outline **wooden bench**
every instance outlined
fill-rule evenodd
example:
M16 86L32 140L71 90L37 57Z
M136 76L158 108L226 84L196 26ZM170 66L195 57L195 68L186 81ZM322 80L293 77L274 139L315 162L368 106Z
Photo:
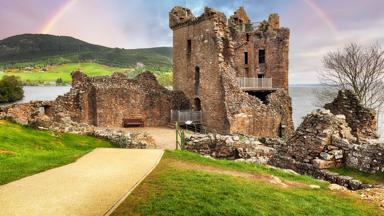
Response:
M144 121L141 115L132 115L127 118L123 119L123 127L144 127Z

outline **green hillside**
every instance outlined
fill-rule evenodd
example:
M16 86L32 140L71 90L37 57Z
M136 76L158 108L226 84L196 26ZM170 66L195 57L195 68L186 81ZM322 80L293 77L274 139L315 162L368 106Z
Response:
M125 73L131 78L135 77L138 74L146 70L148 70L154 73L160 83L165 86L172 86L172 74L169 67L159 67L147 66L143 68L132 68L114 67L91 62L84 62L82 63L73 63L53 65L41 67L36 67L36 66L28 68L8 68L3 71L0 71L0 80L4 75L10 76L14 76L18 77L22 81L23 85L51 85L56 83L58 85L65 85L70 84L71 80L71 72L78 70L82 71L89 76L102 76L111 75L115 72L120 72Z
M72 63L87 62L91 61L100 64L116 67L134 67L139 62L147 66L162 67L170 67L172 58L172 48L168 47L163 47L140 49L130 49L112 48L91 44L71 37L63 36L58 36L42 34L23 34L0 40L0 67L5 68L53 65L68 63Z

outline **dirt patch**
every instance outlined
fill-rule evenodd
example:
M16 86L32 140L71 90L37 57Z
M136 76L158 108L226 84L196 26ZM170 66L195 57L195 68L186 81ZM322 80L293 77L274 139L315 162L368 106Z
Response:
M0 149L0 154L15 154L15 152L5 149ZM0 123L1 125L1 121Z
M358 194L359 194L362 199L377 203L384 212L384 188L370 188L368 189L361 190L354 192Z
M237 177L241 177L264 182L272 184L277 185L284 188L292 187L311 188L311 186L304 183L287 181L286 180L282 180L279 178L275 176L266 174L256 174L245 172L238 171L227 169L212 166L202 165L194 163L183 161L176 160L172 159L166 159L169 160L169 165L179 168L185 169L200 170L201 170L213 173L220 174L229 175Z

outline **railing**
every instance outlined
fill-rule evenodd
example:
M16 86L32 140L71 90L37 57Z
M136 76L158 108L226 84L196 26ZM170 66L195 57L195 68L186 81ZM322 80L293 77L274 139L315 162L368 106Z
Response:
M181 110L171 110L171 122L176 122L185 123L190 121L191 122L201 122L202 120L202 111Z
M272 78L252 78L242 77L238 77L238 81L240 86L243 90L250 90L267 89L272 89Z

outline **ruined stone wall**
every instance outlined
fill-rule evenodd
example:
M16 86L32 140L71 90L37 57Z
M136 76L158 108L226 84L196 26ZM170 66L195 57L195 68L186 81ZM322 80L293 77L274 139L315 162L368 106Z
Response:
M27 125L31 124L34 120L34 119L40 115L45 115L46 111L45 107L50 107L52 103L49 101L33 101L29 103L15 104L5 107L1 107L0 110L0 114L1 118L0 119L4 118L9 119L19 124L23 125Z
M238 160L251 162L261 164L266 164L272 156L276 153L275 149L262 144L257 138L253 137L249 137L234 135L206 134L195 134L187 139L186 146L186 150L215 158L221 159Z
M257 98L249 95L245 93L236 85L234 73L225 72L223 75L223 84L225 91L225 97L227 113L229 117L230 125L230 133L244 134L261 137L278 137L289 138L294 130L292 118L292 114L291 99L283 89L269 95L265 104Z
M363 184L362 182L347 176L343 176L325 169L320 169L311 164L296 160L294 158L285 156L281 154L282 149L286 144L282 139L268 138L259 138L244 136L212 134L195 134L186 140L186 150L210 157L221 159L240 161L246 161L250 163L267 164L290 169L284 171L291 173L296 173L291 170L293 170L302 174L312 175L317 178L326 180L330 182L338 184L354 190L372 187L372 185ZM279 157L279 161L275 159Z
M384 143L376 143L368 145L353 145L353 149L346 149L345 158L345 165L359 170L371 173L384 173Z
M328 110L320 110L306 116L303 122L286 144L280 148L279 153L271 162L271 164L282 167L298 170L302 173L313 172L309 169L320 170L340 166L345 166L372 173L384 172L384 144L377 141L363 142L354 137L344 115L334 115ZM304 167L307 170L299 170Z
M325 108L330 110L333 114L338 115L340 114L345 115L347 123L352 130L352 134L359 139L364 139L369 138L374 139L378 138L377 129L377 120L376 116L375 111L367 108L362 105L355 94L349 90L343 90L339 91L338 95L332 103L329 103L324 106Z
M123 127L123 119L139 118L143 120L145 126L162 126L167 125L170 121L170 109L188 109L190 106L181 92L173 92L166 89L159 84L151 73L147 72L139 75L134 79L128 79L125 74L116 73L110 77L106 76L102 77L88 77L80 72L73 73L73 86L69 93L60 97L56 100L52 109L56 111L51 116L61 115L65 113L74 121L87 123L92 125L104 127Z

